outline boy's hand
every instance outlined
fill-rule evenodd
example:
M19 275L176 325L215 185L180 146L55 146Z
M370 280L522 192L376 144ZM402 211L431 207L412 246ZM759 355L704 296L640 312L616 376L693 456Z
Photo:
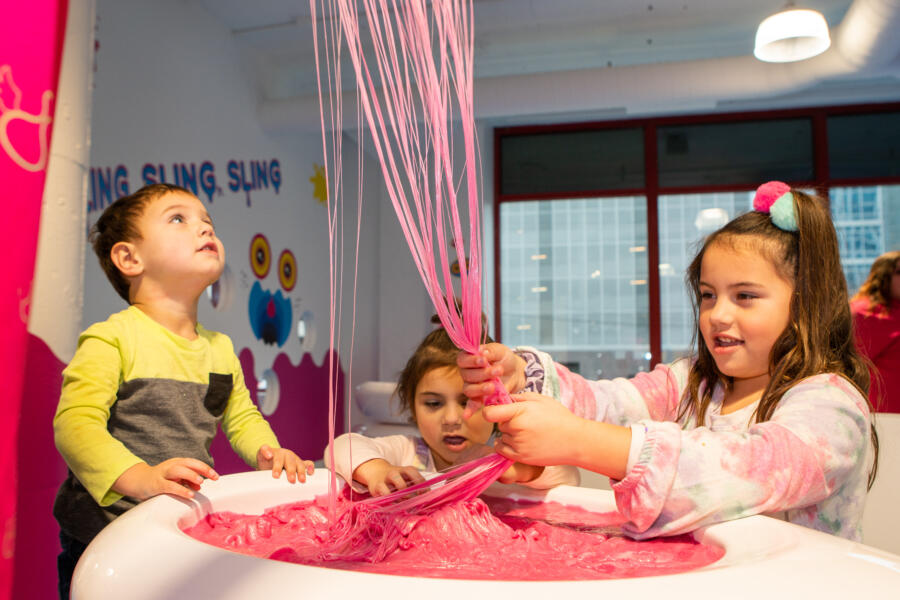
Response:
M114 492L140 500L144 500L159 494L167 493L187 499L193 498L195 491L199 490L204 478L215 480L220 476L208 465L194 458L172 458L152 467L144 462L134 465L121 474L112 487Z
M259 449L257 455L257 466L258 470L272 469L273 478L278 478L283 470L287 473L287 480L292 483L298 480L302 483L306 481L307 475L312 475L314 471L313 461L303 460L292 451L284 448L272 448L265 443Z
M357 467L353 474L354 480L366 486L373 497L386 495L396 490L404 489L412 485L426 481L416 467L408 466L399 466L393 465L382 459L373 459L365 462Z

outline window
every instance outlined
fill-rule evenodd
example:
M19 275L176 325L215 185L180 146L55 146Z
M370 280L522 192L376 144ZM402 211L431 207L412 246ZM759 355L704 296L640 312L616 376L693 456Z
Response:
M750 209L754 190L759 184L776 179L829 198L849 290L852 294L866 277L873 260L883 252L900 249L900 103L880 106L817 108L760 113L643 119L609 123L495 129L497 156L495 219L497 280L495 324L501 340L508 345L532 345L550 353L588 378L629 376L660 361L670 361L690 353L694 325L690 299L684 285L684 273L703 236Z
M626 128L565 132L525 134L503 138L501 151L502 161L500 182L502 193L508 195L553 193L558 194L605 189L634 189L644 187L644 154L642 131L638 128Z
M900 249L900 184L891 186L841 187L832 188L830 192L832 217L839 238L841 259L851 296L856 291L867 277L874 259L885 252Z
M748 184L754 186L769 180L796 181L809 181L813 179L812 125L809 118L724 123L696 124L664 126L658 128L659 183L661 187L693 187L711 185L732 185Z
M835 179L847 179L851 178L900 176L900 112L887 113L840 115L827 118L828 140L828 152L831 177Z
M648 369L650 363L648 310L646 200L642 197L615 197L611 198L569 199L506 203L500 206L500 230L504 245L501 261L502 281L501 288L504 342L510 345L529 345L550 352L575 371L592 378L636 373Z

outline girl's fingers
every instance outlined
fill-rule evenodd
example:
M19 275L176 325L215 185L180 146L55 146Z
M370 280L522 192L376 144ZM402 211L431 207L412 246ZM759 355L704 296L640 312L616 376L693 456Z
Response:
M468 420L483 407L483 403L476 399L470 398L467 402L463 412L463 419Z
M425 480L424 476L416 469L410 466L409 471L410 479L413 484L423 483Z
M460 351L457 357L457 365L462 369L474 369L486 366L487 362L484 357L476 354L470 354L464 351Z
M520 413L522 409L517 403L510 404L486 406L482 409L482 415L487 421L497 423L503 423L512 419Z
M397 471L393 471L388 474L387 481L393 486L395 490L404 489L407 487L407 483L401 472Z
M494 448L497 453L505 457L515 461L515 453L511 447L501 438L495 442Z

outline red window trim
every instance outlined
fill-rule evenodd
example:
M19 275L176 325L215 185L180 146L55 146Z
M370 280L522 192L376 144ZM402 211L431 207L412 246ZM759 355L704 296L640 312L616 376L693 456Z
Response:
M697 115L667 116L618 120L501 127L494 129L494 191L493 213L495 338L502 341L500 243L500 203L508 202L592 197L596 198L645 195L647 204L649 332L651 368L661 361L661 311L660 300L658 196L668 194L678 194L751 191L756 186L728 185L675 187L659 188L656 134L658 127L676 124L734 123L747 121L809 118L812 122L813 166L816 181L791 181L792 185L815 189L826 197L831 187L894 184L900 183L900 176L884 177L830 179L827 139L827 117L836 115L869 114L900 111L900 102L892 103L865 104ZM501 182L502 138L506 136L613 129L642 128L644 139L645 186L641 188L593 190L582 190L577 192L503 195L500 188Z

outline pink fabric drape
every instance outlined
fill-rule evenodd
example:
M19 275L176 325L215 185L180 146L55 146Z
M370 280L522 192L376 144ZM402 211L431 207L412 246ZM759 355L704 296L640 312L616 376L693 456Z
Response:
M62 53L68 2L64 0L31 0L27 2L6 3L0 21L0 177L3 193L3 205L7 213L2 220L0 235L5 250L0 265L0 328L4 336L0 359L0 378L3 382L1 399L3 417L0 422L0 518L0 600L11 597L14 561L17 483L16 452L26 350L27 327L42 199L49 151L51 124Z

